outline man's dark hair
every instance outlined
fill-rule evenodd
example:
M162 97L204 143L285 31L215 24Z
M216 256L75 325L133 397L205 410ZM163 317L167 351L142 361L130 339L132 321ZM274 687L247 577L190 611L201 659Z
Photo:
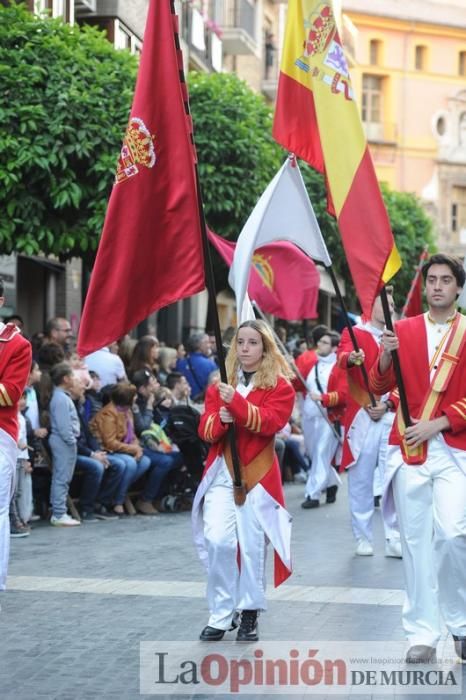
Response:
M463 264L459 258L442 253L438 253L431 256L424 264L422 268L422 273L424 281L425 282L429 269L433 265L445 265L449 267L456 280L458 287L464 287L466 279L466 275Z
M66 362L60 362L51 368L50 372L50 376L54 385L56 386L60 385L63 381L64 377L73 375L73 370L70 364Z
M335 331L331 331L330 333L331 345L332 349L336 348L339 345L341 337L339 333Z
M111 399L114 404L118 406L125 407L131 407L134 399L137 393L137 389L134 385L127 382L121 382L116 385L111 393Z
M41 369L47 369L55 365L64 361L65 355L62 346L54 342L43 344L38 353L38 361Z
M167 388L171 390L173 390L173 389L178 382L183 378L183 374L179 372L172 372L167 375L166 384Z
M313 328L311 333L313 345L315 346L324 335L330 335L330 331L328 327L322 324L321 324L319 325L318 325Z
M48 337L50 337L50 334L52 330L57 330L59 325L59 317L53 317L47 321L45 328L45 332Z
M13 322L17 319L23 326L24 324L24 320L19 314L15 313L4 318L4 323ZM1 297L4 294L0 294Z

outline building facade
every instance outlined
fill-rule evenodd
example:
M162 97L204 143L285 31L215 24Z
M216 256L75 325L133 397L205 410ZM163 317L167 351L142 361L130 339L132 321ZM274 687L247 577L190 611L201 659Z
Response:
M379 179L397 190L417 193L433 219L439 249L463 257L466 250L466 0L343 0L343 41L347 42L354 59L351 71L363 123Z

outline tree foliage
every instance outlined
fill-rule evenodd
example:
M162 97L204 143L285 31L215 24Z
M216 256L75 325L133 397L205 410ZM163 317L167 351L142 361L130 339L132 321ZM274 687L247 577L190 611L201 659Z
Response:
M0 6L0 206L3 212L0 222L0 253L55 254L63 258L88 254L96 249L103 221L109 191L113 181L117 157L128 118L136 71L136 59L127 52L116 51L97 28L70 26L59 20L34 16L23 6Z
M422 206L419 199L413 193L403 193L391 190L385 186L382 186L382 192L390 221L396 244L402 260L402 267L394 278L394 297L396 306L401 309L405 301L423 250L427 246L430 252L435 252L436 247L433 235L433 229L431 220Z
M191 108L194 124L194 135L198 156L200 177L207 221L214 231L228 238L235 240L260 195L282 163L281 150L271 137L272 114L262 97L251 90L246 83L233 74L216 74L190 73L188 82Z

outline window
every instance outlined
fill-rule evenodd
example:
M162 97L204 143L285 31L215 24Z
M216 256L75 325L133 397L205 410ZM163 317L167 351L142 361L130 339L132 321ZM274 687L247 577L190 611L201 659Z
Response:
M116 20L115 25L115 48L120 49L126 49L131 50L131 37L129 33L123 28L118 20Z
M370 65L379 65L381 58L381 41L377 40L371 40L369 44L369 61Z
M458 68L458 72L460 76L466 76L466 51L461 51L459 54Z
M458 218L458 206L456 203L452 203L451 208L451 230L454 232L458 231L457 230Z
M464 147L465 145L466 147L466 112L464 112L460 115L459 122L459 145Z
M420 71L426 69L427 56L427 47L420 45L415 46L415 69Z
M466 187L458 186L454 186L452 189L451 202L451 231L456 234L456 238L461 245L465 245L466 241Z
M447 127L446 126L446 122L445 117L441 116L437 119L436 126L436 130L438 135L440 136L444 136L446 132Z
M380 123L382 120L382 94L383 78L377 76L365 75L363 77L362 106L362 121L368 123Z

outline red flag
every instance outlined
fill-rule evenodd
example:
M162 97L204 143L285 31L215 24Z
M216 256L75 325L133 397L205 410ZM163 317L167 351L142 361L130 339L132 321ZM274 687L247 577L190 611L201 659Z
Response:
M407 300L402 313L402 317L410 317L422 314L423 313L422 296L422 275L418 274L414 285L411 290L410 296Z
M406 301L401 313L401 318L410 317L422 314L423 313L422 292L423 287L422 272L423 263L428 257L428 251L426 247L421 254L411 286L407 296Z
M102 235L81 321L78 343L78 353L85 355L119 338L157 309L198 292L204 288L204 268L195 177L195 153L193 149L186 87L183 81L181 52L177 47L177 16L172 14L170 0L151 0L148 13L142 55L130 118L117 167L116 179L110 198Z
M331 0L289 0L286 27L273 130L273 135L276 141L325 175L329 199L329 210L337 219L347 260L363 312L370 317L372 306L382 284L387 282L397 271L401 264L356 105L345 56L337 30Z
M299 320L307 318L317 318L318 314L317 309L320 275L315 263L296 246L291 243L283 241L268 244L257 249L254 253L248 287L248 293L251 299L256 301L262 311L287 320ZM231 266L236 245L208 230L208 237L227 264Z

